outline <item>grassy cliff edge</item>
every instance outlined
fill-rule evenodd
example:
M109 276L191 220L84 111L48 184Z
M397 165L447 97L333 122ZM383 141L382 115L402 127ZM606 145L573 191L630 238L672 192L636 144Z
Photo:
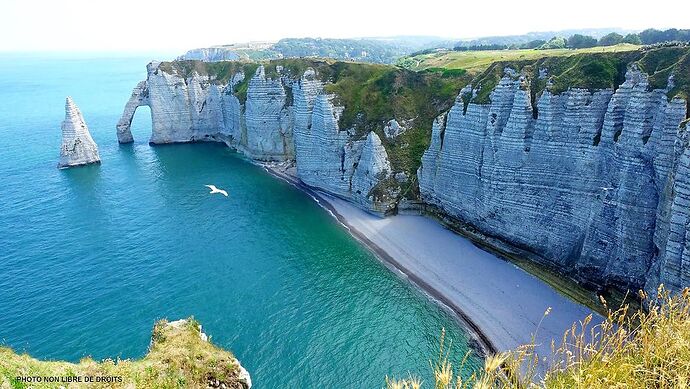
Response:
M129 387L154 388L198 388L217 387L237 389L247 389L251 387L251 381L247 373L232 354L212 344L201 330L201 325L192 318L170 322L163 319L154 325L148 354L139 360L114 360L108 359L98 362L90 358L84 358L78 364L62 361L40 361L26 354L18 354L9 348L0 347L0 388L53 388L57 387L74 388L112 388Z

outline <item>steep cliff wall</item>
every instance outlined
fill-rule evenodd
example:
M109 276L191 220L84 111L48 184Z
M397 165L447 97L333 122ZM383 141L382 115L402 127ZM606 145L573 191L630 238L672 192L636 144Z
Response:
M122 143L133 142L130 127L137 106L150 106L152 118L151 144L202 141L222 141L253 159L261 161L295 161L298 177L306 184L352 201L373 212L384 214L394 209L401 183L395 180L393 173L407 171L402 177L408 177L409 169L406 165L393 166L381 138L372 129L383 133L386 122L396 122L394 112L385 113L378 107L365 107L382 116L348 113L349 122L342 121L346 106L359 106L358 95L341 96L337 93L329 93L329 87L347 93L352 89L336 88L343 83L350 85L362 78L395 76L399 72L414 73L393 68L368 65L321 62L287 61L258 66L237 63L203 64L192 60L172 63L150 63L147 78L135 87L117 126L118 140ZM412 123L409 117L422 117L413 110L398 118ZM397 135L387 140L390 148L397 140ZM418 76L409 79L419 84ZM380 106L386 106L383 101L374 101ZM444 105L440 105L434 115L440 112ZM397 159L406 161L410 157L404 156ZM396 130L402 133L399 125Z
M392 172L386 151L377 135L373 132L369 132L366 138L357 137L354 130L342 131L339 127L340 117L344 108L334 104L335 95L324 93L324 84L317 79L313 69L309 69L293 87L294 105L294 139L297 174L304 183L350 199L368 209L381 213L386 213L393 204L391 199L380 201L373 196L371 190Z
M149 105L153 122L152 143L222 141L258 161L294 161L298 177L306 184L351 201L374 213L393 213L402 199L421 201L487 238L487 243L516 248L535 260L588 283L621 288L655 288L661 281L674 290L690 285L690 185L690 160L684 128L678 126L687 116L687 97L690 93L690 49L680 47L631 52L587 54L492 65L484 72L472 77L461 72L435 71L416 73L388 66L309 60L271 61L263 65L234 62L204 63L192 60L149 64L147 80L136 86L118 126L118 140L131 141L129 126L136 106Z
M687 102L681 97L668 98L674 86L672 79L663 90L650 87L650 77L633 64L628 64L624 82L614 88L595 89L569 88L555 93L551 79L543 91L535 91L539 83L524 72L508 69L490 93L488 104L481 101L481 86L461 93L452 109L434 122L431 144L423 156L418 175L422 199L485 235L532 253L534 259L585 281L622 288L656 288L660 280L675 290L689 285L690 273L686 260L687 200L686 176L687 162L684 131L678 126L687 116ZM541 78L545 80L549 69L541 68Z
M294 155L294 150L292 138L292 109L287 103L287 94L282 80L266 78L264 67L260 66L249 82L244 113L244 120L246 128L246 144L243 144L244 149L249 156L255 159L270 160L278 160L291 159Z
M228 115L227 111L232 111L232 107L225 107L223 103L229 103L227 99L223 99L222 95L225 91L225 87L214 83L211 77L195 73L188 77L175 73L167 72L160 68L160 63L153 62L147 66L147 79L139 83L134 89L117 126L118 139L120 143L127 143L133 141L130 127L136 108L145 105L150 107L151 111L153 131L149 143L158 144L182 142L199 141L225 134L226 127L224 123Z

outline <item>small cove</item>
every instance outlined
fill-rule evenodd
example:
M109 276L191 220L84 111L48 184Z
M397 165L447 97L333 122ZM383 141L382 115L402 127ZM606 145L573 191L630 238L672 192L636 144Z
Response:
M424 371L429 382L428 361L436 355L441 327L453 341L452 358L459 361L467 350L467 335L454 318L380 263L306 194L242 159L238 154L218 144L192 144L152 147L147 144L151 120L143 109L135 116L133 145L118 146L114 127L133 85L145 75L146 58L72 58L53 56L4 58L0 63L0 128L3 132L0 171L5 179L0 207L0 334L1 343L40 358L76 360L89 354L95 358L136 358L145 354L153 321L165 317L173 319L195 315L216 343L233 351L250 372L257 388L290 387L382 387L385 375L406 376L408 371ZM56 168L64 95L74 96L100 149L103 165L60 171ZM208 195L204 184L215 184L229 190L230 198Z

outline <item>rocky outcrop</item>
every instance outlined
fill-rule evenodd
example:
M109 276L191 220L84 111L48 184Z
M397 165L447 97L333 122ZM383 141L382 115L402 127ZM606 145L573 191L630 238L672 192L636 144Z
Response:
M165 328L162 330L173 334L176 332L183 331L187 328L196 326L201 342L208 344L209 342L209 336L203 332L201 325L197 323L193 318L187 318L165 323ZM251 389L252 385L251 377L248 371L243 367L238 359L233 357L231 361L231 365L236 366L238 371L236 381L240 384L243 389ZM216 378L209 377L208 387L228 387L231 383L227 384ZM155 343L155 339L152 339L151 348Z
M390 176L392 170L386 151L377 135L372 131L363 139L352 130L341 130L338 123L344 108L333 104L336 96L323 93L323 84L315 78L313 70L307 70L302 78L293 86L294 106L294 134L295 156L298 177L306 184L353 201L372 212L384 214L394 207L394 199L386 197L376 197L371 191Z
M686 102L681 99L668 100L665 90L651 90L646 75L633 67L627 71L625 82L615 90L570 89L560 94L544 92L533 101L529 83L521 75L508 70L491 94L491 104L465 103L461 94L447 116L441 116L434 123L430 148L424 153L418 174L422 199L487 237L498 239L531 254L532 258L587 282L624 288L656 287L659 280L676 289L689 285L690 273L685 255L688 198L685 186L688 157L678 126L686 117Z
M64 168L97 163L101 163L97 145L92 138L84 119L79 109L75 104L71 97L67 97L65 105L65 118L61 126L62 136L62 142L60 152L60 160L58 164L58 168Z
M395 119L391 119L384 128L383 131L386 138L390 139L394 139L406 131L406 128L402 127Z
M384 183L391 177L392 169L387 153L378 135L374 132L370 132L364 142L359 160L354 170L351 181L351 188L352 196L359 204L383 213L387 211L386 207L393 201L396 195L397 185L393 185L393 188L387 188ZM376 193L375 189L381 189Z
M237 109L232 100L224 96L226 86L216 84L210 76L194 73L187 78L174 72L167 72L160 68L159 63L153 62L147 66L148 76L146 80L139 83L134 89L117 126L118 142L123 143L133 142L130 128L132 119L138 106L150 106L152 121L152 134L149 142L153 144L178 143L221 139L226 134L225 120L232 120L233 109ZM233 129L230 124L227 129Z

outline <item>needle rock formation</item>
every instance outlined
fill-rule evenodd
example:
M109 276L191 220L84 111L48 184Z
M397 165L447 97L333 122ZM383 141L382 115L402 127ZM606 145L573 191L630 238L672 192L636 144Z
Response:
M84 119L79 109L75 104L71 97L67 97L65 105L65 119L62 124L61 128L62 132L62 143L60 151L60 160L58 164L58 168L65 168L96 163L101 163L97 145L92 138Z

